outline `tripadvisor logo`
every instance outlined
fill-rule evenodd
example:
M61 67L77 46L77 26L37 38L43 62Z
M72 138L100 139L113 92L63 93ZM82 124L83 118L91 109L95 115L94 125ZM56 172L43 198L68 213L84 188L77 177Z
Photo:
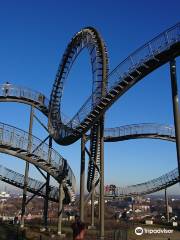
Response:
M135 230L135 234L141 236L139 235L146 234L172 234L173 232L173 230L169 229L164 229L166 228L162 229L160 228L156 229L152 229L139 227L136 227Z
M138 235L142 235L143 233L143 228L141 227L136 227L135 230L135 234Z

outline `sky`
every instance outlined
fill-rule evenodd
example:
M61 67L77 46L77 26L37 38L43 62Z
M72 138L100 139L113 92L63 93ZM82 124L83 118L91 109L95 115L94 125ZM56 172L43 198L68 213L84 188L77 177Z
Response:
M110 72L131 53L163 31L176 24L179 20L180 3L178 0L166 1L154 0L146 2L141 0L137 1L128 0L124 1L113 0L109 1L96 0L86 1L57 1L37 0L25 1L19 0L15 1L11 0L4 1L0 0L0 83L9 82L16 85L30 88L43 93L49 98L59 63L68 43L76 32L87 26L93 26L98 30L105 41L108 49ZM177 161L175 144L163 141L146 139L142 140L133 140L115 143L105 143L105 184L115 184L119 186L123 186L143 182L157 177L177 167ZM166 64L146 77L125 94L105 113L105 127L116 127L129 124L140 123L159 123L173 125L173 118L169 65ZM91 93L92 85L92 80L90 60L87 52L85 49L78 57L69 74L64 91L62 106L63 113L70 117L75 114ZM30 107L22 104L8 103L0 103L0 122L4 122L28 131L28 123ZM77 179L77 186L79 181L80 157L80 141L68 146L62 146L54 145L61 155L67 159ZM24 169L25 162L16 158L2 154L0 154L0 164L22 173ZM34 121L33 134L43 139L48 134ZM32 165L30 175L38 179L43 179ZM180 78L180 61L177 57L177 63L178 85ZM35 111L43 122L47 123L47 119L40 113ZM178 185L170 191L180 193ZM88 164L88 158L86 158L86 171Z

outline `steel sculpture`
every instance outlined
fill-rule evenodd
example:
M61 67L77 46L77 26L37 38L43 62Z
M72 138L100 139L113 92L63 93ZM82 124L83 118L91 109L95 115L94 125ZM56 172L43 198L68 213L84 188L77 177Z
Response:
M59 66L49 101L44 95L33 91L12 86L11 84L7 83L0 86L0 101L14 101L28 104L36 108L48 117L48 128L42 124L36 116L36 118L45 129L49 131L50 135L43 142L33 136L28 140L28 134L7 125L2 125L0 151L6 153L14 155L34 164L47 172L46 183L46 190L48 189L48 176L52 176L60 183L59 192L60 196L62 193L62 182L66 185L75 183L74 175L70 176L72 172L67 164L67 161L60 157L60 169L56 161L52 158L49 163L40 150L45 146L45 141L52 138L58 143L64 145L69 145L81 138L81 182L80 186L81 194L80 208L81 212L81 217L83 220L84 208L84 191L85 155L87 152L89 159L87 185L87 189L90 193L93 199L96 186L100 182L100 236L103 240L104 234L104 141L120 141L135 138L149 137L152 138L159 138L165 140L176 141L177 156L178 164L178 172L180 176L180 139L178 95L175 58L180 55L180 23L178 23L138 49L123 61L108 75L108 63L107 50L105 44L100 35L94 28L90 27L85 28L78 32L72 39L68 45ZM133 86L147 75L167 62L170 62L170 67L175 133L173 136L166 128L165 132L157 132L154 128L151 133L148 128L156 126L154 125L137 125L104 130L104 114L111 106L116 101ZM64 88L64 84L70 70L76 58L84 48L88 49L91 61L92 69L92 94L82 106L70 121L63 117L61 107L62 93ZM5 138L3 126L19 132L25 135L24 139L26 144L21 146L20 139L16 136L12 135L12 140L10 140L9 135ZM39 145L37 146L27 147L29 141L37 141ZM48 200L49 191L46 191L46 207L45 212L47 212ZM24 194L28 185L26 174L24 188ZM88 150L85 144L90 139L90 149ZM59 207L61 213L62 211L62 202L59 201ZM62 180L61 175L67 175L67 179ZM157 188L151 188L146 182L146 186L154 191ZM69 172L63 168L64 165L68 166ZM61 226L57 230L61 235ZM50 154L46 151L45 157ZM58 222L61 223L61 215ZM72 186L73 192L76 187ZM127 131L123 135L122 131ZM138 195L142 191L137 191ZM161 184L164 189L165 185ZM90 134L86 133L90 130ZM178 177L175 181L179 181ZM148 191L144 190L144 194Z

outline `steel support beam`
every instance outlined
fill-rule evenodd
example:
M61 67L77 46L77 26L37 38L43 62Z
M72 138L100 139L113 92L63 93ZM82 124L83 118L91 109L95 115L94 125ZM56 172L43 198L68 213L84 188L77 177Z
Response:
M168 223L169 223L169 219L170 221L169 216L169 208L168 201L167 188L165 188L165 207L166 211L165 209L166 214L166 218Z
M47 127L43 124L39 118L34 114L34 117L41 126L48 132L49 132Z
M23 194L22 205L21 222L21 226L23 229L24 225L24 220L26 209L26 204L27 188L28 184L29 168L29 164L30 163L26 162L24 178L24 183ZM28 152L31 152L32 146L32 136L33 120L34 110L33 106L31 106L30 115L29 131L28 146Z
M48 224L48 202L50 190L50 175L51 174L47 173L46 182L46 195L44 199L44 226L45 230L47 230ZM51 163L51 159L52 147L52 139L50 136L49 140L49 144L48 157L48 162Z
M80 218L83 223L84 221L84 208L85 198L84 200L85 194L85 146L86 138L85 134L83 134L81 140L81 158L80 175Z
M35 149L31 152L31 154L35 153L38 149L39 148L47 141L48 138L49 140L50 136L51 135L47 136Z
M102 116L100 120L99 130L100 132L99 137L100 135L100 238L103 239L104 239L104 117Z
M35 167L40 173L44 178L46 181L47 177L46 176L39 167L35 166Z
M178 89L177 82L176 67L176 63L175 59L172 59L170 62L170 72L171 78L172 96L173 105L174 123L175 129L176 143L177 159L178 165L179 177L180 175L180 121L179 110Z
M63 205L63 183L60 183L59 186L59 199L58 214L58 233L56 234L61 235L62 235L62 221Z
M33 198L34 200L34 196L35 198L45 186L47 184L45 183L37 190L36 190L34 194L26 201L26 205L28 205L28 204Z

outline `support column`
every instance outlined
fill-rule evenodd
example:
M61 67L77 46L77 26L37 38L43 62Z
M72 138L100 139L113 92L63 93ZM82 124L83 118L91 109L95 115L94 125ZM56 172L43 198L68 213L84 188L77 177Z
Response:
M100 196L98 196L98 220L100 223Z
M91 229L94 229L95 228L94 219L95 210L94 207L94 195L95 191L94 182L92 188L93 188L91 196Z
M80 219L83 223L84 221L84 201L85 187L84 189L85 183L85 144L86 138L84 133L81 139L81 161L80 178Z
M63 205L63 185L61 182L59 185L59 200L58 215L58 235L62 235L62 219Z
M168 224L169 222L169 212L168 199L167 192L167 188L165 188L165 203L166 213L166 217Z
M174 123L175 129L176 143L177 159L178 165L179 177L180 175L180 121L179 112L178 95L177 79L176 72L176 63L175 59L172 59L170 62L170 72L171 78L172 96L173 105Z
M27 190L28 182L29 168L29 164L30 163L26 162L24 178L24 183L23 194L22 205L21 222L21 226L23 229L24 225L24 220L26 208L26 202ZM33 121L34 109L31 105L30 117L29 130L28 147L28 152L31 152L32 146L32 133Z
M50 182L50 175L51 174L47 173L46 182L46 195L44 199L44 230L47 230L48 224L48 202L50 190L49 188ZM48 157L48 162L51 163L51 159L52 145L52 139L50 136L49 140L49 144Z
M100 122L100 238L103 239L104 239L104 117L101 117Z

